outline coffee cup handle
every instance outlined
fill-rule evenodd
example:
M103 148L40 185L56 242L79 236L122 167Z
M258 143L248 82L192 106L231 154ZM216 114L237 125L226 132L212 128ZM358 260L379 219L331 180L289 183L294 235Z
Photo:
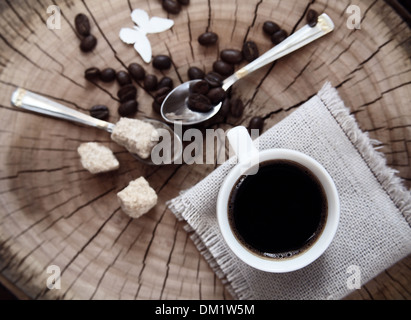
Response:
M253 161L249 160L258 157L259 152L254 145L253 141L250 136L247 129L243 126L238 126L228 131L227 138L235 154L237 155L239 164L247 165L248 164L250 165Z

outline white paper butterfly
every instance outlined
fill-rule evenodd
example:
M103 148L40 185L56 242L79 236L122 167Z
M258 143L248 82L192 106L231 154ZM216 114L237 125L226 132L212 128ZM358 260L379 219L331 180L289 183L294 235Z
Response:
M146 63L150 63L152 56L152 52L151 45L146 35L149 34L162 32L167 30L171 28L174 24L173 20L156 17L149 18L148 14L144 10L138 9L132 10L131 17L132 21L138 25L133 27L133 29L129 28L122 28L119 33L120 39L124 42L128 44L134 44L135 49Z

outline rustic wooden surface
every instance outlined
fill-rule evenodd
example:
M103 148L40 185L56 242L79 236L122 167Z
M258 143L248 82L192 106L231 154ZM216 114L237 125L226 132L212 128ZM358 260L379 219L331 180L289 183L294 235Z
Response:
M182 225L166 207L165 202L203 178L214 169L214 165L184 165L161 167L151 167L140 164L121 148L113 143L105 132L17 110L11 106L9 100L12 92L18 85L47 96L75 109L85 112L94 104L108 104L111 110L110 121L117 121L116 84L94 86L83 78L84 69L93 66L123 69L131 62L143 63L132 48L122 43L118 37L119 28L133 26L129 16L131 9L140 8L147 10L151 16L167 17L159 1L137 0L118 0L14 1L0 1L0 129L1 133L0 156L0 218L0 278L7 288L18 293L18 297L41 299L101 299L231 299L230 295L196 249ZM326 80L330 80L352 111L363 130L368 132L371 138L380 140L389 165L397 169L407 186L411 187L411 95L410 30L391 8L381 1L358 1L362 16L361 30L349 30L346 26L347 15L345 11L351 1L193 0L178 16L169 15L176 23L171 31L149 36L154 54L170 54L174 63L172 70L163 73L174 79L176 84L187 79L187 67L194 65L210 70L219 50L226 48L240 48L245 40L254 39L263 53L270 48L271 42L262 32L263 21L276 20L287 32L293 32L305 23L304 15L309 8L327 12L336 23L336 29L332 35L252 75L236 85L233 92L247 103L246 114L241 120L229 119L224 128L243 123L247 124L251 116L260 115L266 118L267 129L285 117L318 91ZM411 299L411 259L410 255L347 297L351 299ZM130 219L120 210L115 194L127 185L129 181L144 175L159 194L159 203L151 212L137 220ZM122 165L118 172L92 176L81 167L76 150L79 144L88 141L98 141L112 147ZM93 34L98 38L97 48L90 54L81 53L73 25L74 18L79 12L90 16ZM46 267L52 264L61 267L61 290L48 290L46 286ZM62 10L61 30L49 30L46 26L48 5L57 4ZM206 49L198 45L196 38L206 30L215 31L221 36L218 46ZM159 117L151 111L152 97L139 88L140 115ZM162 76L149 65L146 71Z

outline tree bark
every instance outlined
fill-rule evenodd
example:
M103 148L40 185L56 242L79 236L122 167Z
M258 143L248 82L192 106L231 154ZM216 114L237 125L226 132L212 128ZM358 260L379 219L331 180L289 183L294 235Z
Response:
M152 167L138 163L131 155L111 141L108 133L22 111L11 106L10 97L15 88L20 86L86 113L95 104L105 104L110 108L110 122L118 121L117 84L91 83L84 79L84 70L90 67L124 69L133 61L142 64L148 73L171 77L176 85L188 80L187 69L192 65L210 71L219 51L228 48L240 49L245 41L254 40L261 53L273 46L270 40L261 30L265 20L273 20L290 34L305 24L305 15L309 8L329 14L336 24L336 30L330 35L240 81L233 89L233 94L246 103L245 115L240 119L228 118L226 124L216 123L213 127L230 127L242 124L247 125L252 117L257 115L266 119L265 130L291 113L319 90L327 79L331 81L355 116L362 130L381 142L388 165L398 170L407 187L411 187L411 61L411 31L390 7L381 1L361 1L361 30L351 30L346 27L348 0L338 1L194 0L177 15L168 14L162 9L160 1L136 0L117 0L13 1L0 1L0 114L1 141L0 150L0 196L2 207L0 214L0 277L32 299L175 299L231 299L221 281L212 271L176 218L167 210L165 202L201 180L214 169L214 165L179 165ZM137 8L145 9L151 16L174 18L175 24L171 31L148 35L154 55L165 54L172 57L173 65L169 71L160 72L145 64L132 48L119 40L118 34L121 27L133 27L129 12ZM348 299L411 299L411 255L352 294ZM137 220L130 219L122 212L116 199L116 193L140 176L144 176L159 195L158 205L150 212ZM82 168L76 150L81 142L98 141L113 149L121 164L117 172L92 176ZM90 19L92 32L98 39L97 47L90 53L82 53L79 48L80 40L74 29L74 18L79 13L85 13ZM151 108L153 97L139 84L139 116L160 118ZM49 265L57 265L61 270L61 290L49 290L46 285ZM51 30L45 25L50 16L46 10L51 4L61 8L61 30ZM214 31L220 36L218 45L207 48L200 46L196 39L204 31Z

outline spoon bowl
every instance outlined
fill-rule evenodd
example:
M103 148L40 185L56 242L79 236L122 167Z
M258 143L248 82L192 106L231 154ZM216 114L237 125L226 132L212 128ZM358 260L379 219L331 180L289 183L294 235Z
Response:
M222 88L226 91L236 82L247 75L288 54L318 39L334 30L334 23L327 14L323 13L318 18L317 25L313 27L306 25L280 43L252 62L245 66L223 81ZM187 104L188 97L190 92L189 88L190 84L199 80L193 80L182 84L169 93L163 102L161 108L161 114L164 120L169 123L176 123L184 125L192 125L201 123L215 116L220 110L222 103L217 104L211 111L205 113L197 112L190 110Z
M208 112L204 113L197 112L190 110L187 106L187 102L190 91L190 85L200 81L201 80L191 80L180 85L170 92L167 96L165 100L167 100L167 106L161 109L161 115L166 122L171 123L181 122L185 125L193 125L201 123L205 121L205 119L209 119L215 116L219 111L221 107L222 103L220 103L214 106L213 109Z

